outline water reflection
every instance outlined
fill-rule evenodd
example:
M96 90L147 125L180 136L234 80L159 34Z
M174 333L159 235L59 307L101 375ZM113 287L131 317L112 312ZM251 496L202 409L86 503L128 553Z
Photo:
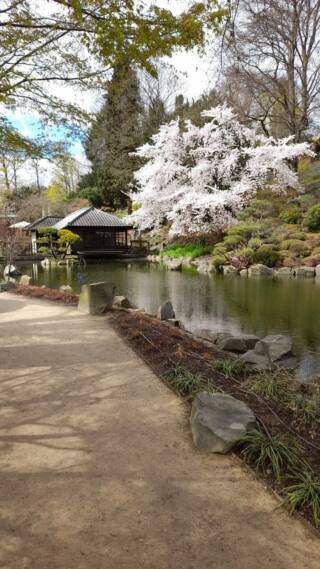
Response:
M54 288L68 284L79 292L83 283L110 280L116 284L118 294L125 294L135 304L151 313L156 313L159 304L168 299L172 301L178 318L191 330L203 328L219 331L254 333L260 336L273 333L288 333L293 337L296 350L301 354L300 366L303 373L320 375L320 331L319 327L320 307L320 279L251 279L235 276L225 277L218 275L202 275L193 270L186 270L182 272L168 271L155 264L136 262L128 263L111 261L88 263L86 267L67 266L45 269L40 265L21 266L22 272L33 276L34 282Z

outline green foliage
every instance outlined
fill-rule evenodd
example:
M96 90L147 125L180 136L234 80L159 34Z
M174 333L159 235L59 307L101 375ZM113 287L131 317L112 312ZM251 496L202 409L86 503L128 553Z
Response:
M223 245L227 252L235 248L239 245L245 243L245 239L241 235L237 234L233 235L230 235L226 237L223 241Z
M170 373L169 378L170 384L178 391L183 395L188 396L193 395L200 391L204 383L203 377L199 374L190 372L186 369L179 365Z
M278 369L274 371L262 371L250 377L246 383L247 387L256 394L266 399L284 402L291 401L293 388L292 380L286 371Z
M270 469L278 482L285 471L292 469L299 469L304 463L304 459L300 445L293 439L287 435L281 434L269 435L258 430L252 430L242 437L240 442L243 446L242 454L244 458L254 463L257 469L262 470L265 474L268 469Z
M42 236L38 238L37 243L41 245L39 252L44 254L49 255L55 258L64 258L68 251L69 246L71 246L81 240L81 237L67 229L59 230L58 231L52 227L39 228L38 233Z
M247 218L250 217L257 220L260 220L264 218L272 217L275 213L275 206L274 202L268 200L262 199L254 199L246 209Z
M186 257L190 257L194 258L211 253L212 249L211 247L207 247L199 244L188 244L184 245L180 244L172 245L165 248L160 254L160 256L168 256L173 258Z
M306 395L302 394L297 394L294 398L291 406L294 411L295 416L298 420L302 420L305 425L311 426L319 419L320 407L320 399L319 394L315 394L311 396Z
M248 241L250 238L255 237L259 237L261 227L259 224L253 223L240 223L233 226L228 229L228 235L231 236L239 236L243 238L244 240Z
M87 187L81 190L80 189L79 196L80 198L87 199L90 203L92 205L95 207L99 208L102 206L103 202L102 198L101 193L97 187Z
M213 254L216 255L224 256L227 251L227 248L222 244L224 243L220 243L216 245L215 245L213 249Z
M245 361L238 359L219 359L214 362L213 367L215 369L222 372L227 378L231 378L236 377L243 374L246 368Z
M310 510L312 514L315 525L318 526L320 522L320 478L308 468L306 468L301 472L297 471L297 473L289 477L295 480L295 482L285 488L285 497L284 504L292 514L295 510Z
M284 240L281 244L281 249L290 251L295 255L301 257L306 256L310 253L311 249L309 245L309 244L304 241L299 240L295 239L286 239L288 240Z
M273 245L264 244L258 249L254 252L253 259L254 263L260 263L265 265L269 267L274 267L277 263L280 258L280 255Z
M259 248L262 244L262 243L261 239L254 237L249 240L248 245L251 249L255 250L259 249Z
M300 206L298 205L292 205L292 206L288 208L281 212L280 217L285 223L293 224L297 224L301 222L302 220L303 214Z
M313 231L320 230L320 204L319 204L310 208L307 212L303 222L306 227L310 230Z
M249 247L243 247L243 248L233 251L232 256L231 263L236 266L237 269L247 268L251 265L254 257L254 250Z
M217 270L221 269L222 266L226 264L227 260L223 255L213 255L211 260L212 264Z

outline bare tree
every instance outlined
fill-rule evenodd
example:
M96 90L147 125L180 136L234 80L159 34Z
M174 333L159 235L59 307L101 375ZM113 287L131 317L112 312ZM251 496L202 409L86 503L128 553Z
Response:
M312 119L315 112L319 107L320 83L320 0L239 0L236 17L232 19L225 43L229 65L227 76L235 82L238 93L245 93L246 104L242 110L248 119L259 121L264 132L274 133L275 127L283 134L287 133L294 135L297 141L303 139L312 125ZM237 101L237 94L233 93L233 98Z

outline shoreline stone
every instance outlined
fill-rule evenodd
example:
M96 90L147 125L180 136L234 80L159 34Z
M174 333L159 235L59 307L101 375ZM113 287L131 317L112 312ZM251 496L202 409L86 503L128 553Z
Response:
M99 315L103 314L106 310L111 308L114 300L115 284L108 282L99 282L81 286L81 292L79 297L78 310L86 314Z

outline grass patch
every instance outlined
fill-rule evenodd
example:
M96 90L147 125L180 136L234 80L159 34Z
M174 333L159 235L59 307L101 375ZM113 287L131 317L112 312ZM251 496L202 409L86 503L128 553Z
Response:
M319 419L320 401L319 393L312 396L308 396L301 394L297 394L292 403L292 408L294 412L295 419L302 420L304 424L310 427L314 425L314 423Z
M170 384L180 393L185 396L195 395L198 392L204 388L205 381L201 374L197 373L193 373L184 368L180 366L178 366L168 374L168 379Z
M182 245L179 244L166 247L160 254L160 256L166 256L174 258L185 257L190 257L195 258L204 255L212 253L212 246L205 246L198 244L190 244Z
M273 371L262 371L257 373L249 378L246 383L246 387L251 391L268 400L272 400L284 402L290 402L293 394L293 384L289 374L284 370L277 370Z
M255 464L256 469L261 471L265 474L270 470L278 482L285 471L298 469L305 463L301 447L294 439L285 434L280 434L270 435L259 430L252 430L242 437L240 442L244 447L241 453L244 458L250 462Z
M227 378L231 378L236 377L243 374L246 368L246 364L243 360L227 359L222 359L214 361L213 368L218 371L221 371Z
M308 469L297 473L289 478L295 478L295 482L291 485L285 488L285 499L283 503L288 509L291 514L297 510L310 510L315 524L318 528L320 521L320 478L315 473Z

